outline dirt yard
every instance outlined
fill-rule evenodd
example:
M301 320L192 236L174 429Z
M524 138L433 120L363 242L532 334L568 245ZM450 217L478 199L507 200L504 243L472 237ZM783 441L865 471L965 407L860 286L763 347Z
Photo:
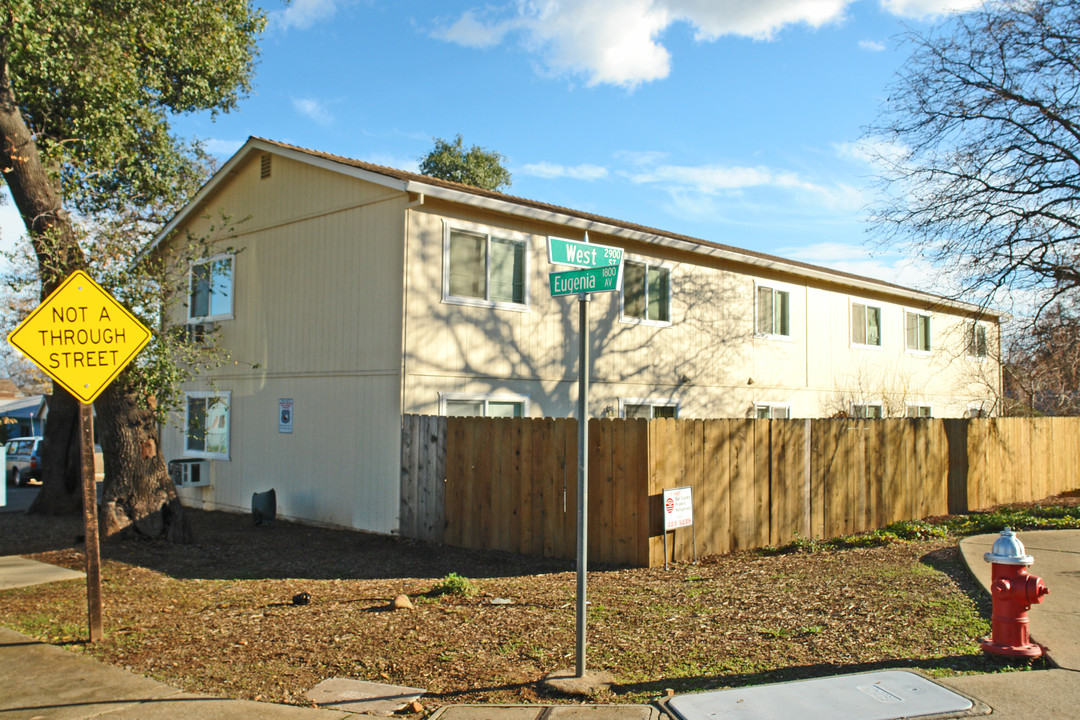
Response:
M304 693L325 678L344 677L425 688L425 708L460 702L535 702L547 699L537 681L550 672L574 666L575 574L571 563L443 547L394 538L280 522L256 527L246 515L190 511L198 543L187 547L132 540L102 546L106 640L86 646L86 585L78 581L0 592L0 623L188 690L241 698L305 704ZM743 552L664 569L593 568L589 575L588 668L609 670L620 684L596 702L645 702L670 689L685 692L890 667L909 667L939 675L1000 670L980 653L977 639L988 632L989 602L963 569L953 537L874 547L771 555ZM81 519L0 515L0 554L18 554L82 570ZM413 609L392 610L393 599L409 595ZM443 583L454 572L468 582ZM311 599L304 605L293 602L303 592ZM437 592L445 584L462 593Z

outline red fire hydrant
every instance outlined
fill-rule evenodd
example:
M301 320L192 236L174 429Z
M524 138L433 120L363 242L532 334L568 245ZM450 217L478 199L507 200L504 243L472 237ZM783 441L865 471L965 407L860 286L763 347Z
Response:
M1034 561L1033 557L1026 554L1023 545L1010 528L1006 527L995 542L990 553L984 553L984 559L992 564L992 577L991 591L993 603L991 636L980 644L985 653L1032 659L1042 656L1043 648L1030 640L1028 611L1032 604L1041 603L1044 596L1049 592L1041 578L1028 574L1027 569Z

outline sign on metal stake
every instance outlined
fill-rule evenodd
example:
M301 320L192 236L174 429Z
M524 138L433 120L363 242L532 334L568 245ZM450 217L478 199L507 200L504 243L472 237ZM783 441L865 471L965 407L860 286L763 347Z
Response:
M93 443L93 402L150 340L151 333L137 318L80 269L71 274L21 323L8 335L8 341L79 401L80 458L84 523L85 529L89 640L94 643L103 638L99 533Z
M548 237L549 262L581 268L577 270L549 273L549 287L552 297L578 294L579 299L578 418L578 467L577 528L576 677L583 677L586 670L587 583L588 487L588 406L590 351L588 310L592 292L617 292L621 290L623 249L589 243L586 233L585 242Z

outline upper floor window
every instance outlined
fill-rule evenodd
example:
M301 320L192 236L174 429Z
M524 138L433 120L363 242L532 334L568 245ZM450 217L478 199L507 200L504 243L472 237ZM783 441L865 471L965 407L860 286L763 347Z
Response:
M190 392L186 394L185 417L186 434L185 447L186 455L197 457L229 459L230 421L230 392Z
M906 350L917 352L931 352L931 318L929 314L905 311Z
M790 292L759 284L756 288L756 333L760 335L768 335L786 337L790 337Z
M661 323L671 323L670 305L671 299L670 276L670 268L654 264L625 260L623 274L623 317Z
M490 395L461 394L457 395L449 394L441 397L441 411L444 416L507 417L525 417L527 410L527 398L523 396Z
M496 306L527 307L527 241L507 233L497 235L474 229L446 227L445 246L444 300L473 304Z
M234 256L230 254L216 256L194 263L190 269L188 315L189 321L211 320L231 318L233 314L233 278Z
M988 353L986 327L983 323L973 322L966 324L965 329L966 349L968 357L985 358Z
M881 338L881 308L879 307L855 302L851 302L851 314L852 344L866 346L880 347L882 343Z

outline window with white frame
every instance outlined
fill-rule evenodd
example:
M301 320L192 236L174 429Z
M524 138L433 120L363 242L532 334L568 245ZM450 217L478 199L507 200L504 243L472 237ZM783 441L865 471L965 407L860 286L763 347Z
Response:
M978 322L970 322L965 325L965 335L967 356L975 358L984 358L988 355L986 325Z
M190 269L189 288L188 317L189 321L205 321L231 318L233 314L233 286L234 256L230 254L222 254L194 263Z
M851 305L851 341L853 345L872 347L880 347L882 343L881 334L881 307L853 301Z
M932 409L930 405L907 404L906 407L906 416L910 418L932 418Z
M192 457L229 459L230 439L230 410L231 392L188 392L185 401L185 426L186 430L185 455Z
M852 418L863 419L882 419L882 406L879 404L852 404Z
M905 311L905 322L906 350L914 352L931 352L931 318L929 314L911 311Z
M519 309L527 307L527 242L524 237L510 232L492 233L471 225L458 227L447 225L445 229L444 254L444 301L507 307Z
M678 402L670 399L623 399L622 404L622 417L631 419L678 418Z
M765 285L758 285L756 288L755 317L756 315L755 328L758 335L782 337L791 337L790 322L791 312L789 291Z
M755 417L758 419L789 419L791 415L790 405L786 403L755 403Z
M624 260L623 279L623 318L666 324L671 322L671 294L670 279L671 271L669 267L653 263Z
M446 394L441 397L441 415L455 417L469 416L474 417L526 417L528 400L525 396L508 395Z

